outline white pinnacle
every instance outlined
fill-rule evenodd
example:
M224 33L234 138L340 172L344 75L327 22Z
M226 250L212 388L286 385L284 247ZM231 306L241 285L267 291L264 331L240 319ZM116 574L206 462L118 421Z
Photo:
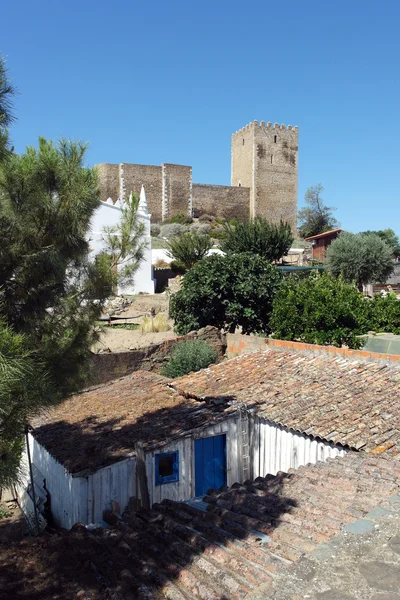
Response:
M140 210L138 211L147 215L148 213L148 208L145 191L144 186L142 185L140 194L139 205L138 209Z

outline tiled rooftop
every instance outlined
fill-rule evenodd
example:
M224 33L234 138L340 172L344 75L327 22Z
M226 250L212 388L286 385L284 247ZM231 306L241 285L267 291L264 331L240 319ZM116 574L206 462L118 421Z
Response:
M224 415L235 410L227 405L219 406L205 406L206 403L183 397L167 385L171 380L146 371L138 371L133 374L83 392L68 399L45 415L34 420L32 424L34 428L33 435L50 453L72 473L88 469L94 470L125 458L134 453L135 442L141 441L147 447L154 445L160 446L192 429L202 427L224 418Z
M273 422L309 435L357 449L376 452L390 451L392 455L400 455L400 366L396 363L356 360L328 353L324 354L305 353L267 349L234 358L193 374L174 380L174 385L180 392L197 398L230 397L256 410L257 414Z
M350 452L346 457L301 468L288 474L281 473L208 493L201 506L203 512L187 504L165 500L148 511L127 510L122 519L109 512L108 518L114 525L110 529L89 531L82 526L75 526L70 532L57 536L58 552L62 555L61 548L74 551L74 579L83 597L92 597L92 590L100 591L100 597L122 600L194 600L243 600L262 586L265 599L269 597L268 590L274 578L295 563L301 556L320 549L321 545L334 538L348 524L358 522L384 501L400 501L400 462L395 459ZM52 543L47 538L39 553L44 554ZM92 574L93 584L88 581L88 573Z

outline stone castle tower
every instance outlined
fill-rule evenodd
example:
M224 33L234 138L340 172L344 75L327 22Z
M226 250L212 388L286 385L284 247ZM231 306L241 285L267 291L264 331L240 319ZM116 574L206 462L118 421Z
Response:
M298 128L289 126L254 121L232 135L231 156L232 161L231 178L231 186L242 186L250 189L249 207L250 217L261 216L277 223L281 219L288 222L296 232L297 209L298 163Z
M161 166L128 164L101 164L96 166L99 175L100 193L101 200L115 202L131 192L139 195L143 184L153 222L162 222L178 213L198 216L209 214L229 219L233 218L246 219L256 216L262 216L273 222L288 221L295 233L297 216L298 138L298 128L289 126L254 121L232 135L231 150L232 165L231 186L192 183L192 167L165 163Z

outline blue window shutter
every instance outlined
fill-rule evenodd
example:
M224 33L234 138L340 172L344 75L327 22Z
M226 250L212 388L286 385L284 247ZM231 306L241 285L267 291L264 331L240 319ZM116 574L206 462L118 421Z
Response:
M175 482L179 481L179 453L177 450L176 452L162 453L155 455L155 485L160 485L168 483ZM171 462L172 470L172 475L160 475L160 458L164 460L170 458Z

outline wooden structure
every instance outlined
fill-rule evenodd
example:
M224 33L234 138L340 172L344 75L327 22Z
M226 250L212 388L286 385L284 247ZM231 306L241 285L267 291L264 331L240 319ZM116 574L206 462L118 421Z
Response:
M326 257L326 250L329 245L335 240L342 231L339 227L338 229L331 230L323 233L305 238L305 240L312 243L312 259L314 260L323 262Z

